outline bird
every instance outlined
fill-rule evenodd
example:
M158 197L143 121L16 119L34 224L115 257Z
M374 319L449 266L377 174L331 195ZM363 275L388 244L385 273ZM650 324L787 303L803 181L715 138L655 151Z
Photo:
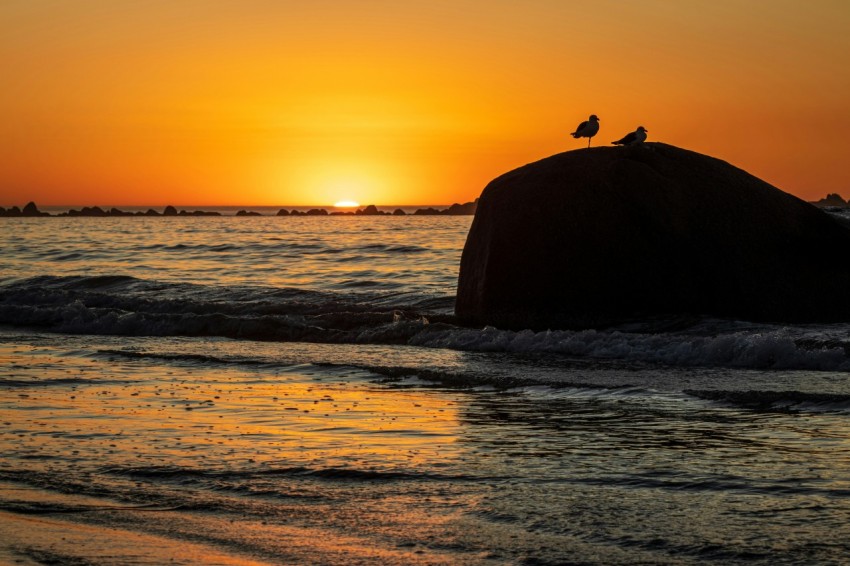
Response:
M617 141L612 142L612 144L617 145L621 145L623 146L637 144L641 143L645 141L647 137L647 130L643 126L639 126L635 131L628 134L621 139Z
M591 138L596 135L599 129L599 119L595 114L590 116L588 120L580 123L574 132L570 134L575 138L586 137L588 138L588 149L590 146Z

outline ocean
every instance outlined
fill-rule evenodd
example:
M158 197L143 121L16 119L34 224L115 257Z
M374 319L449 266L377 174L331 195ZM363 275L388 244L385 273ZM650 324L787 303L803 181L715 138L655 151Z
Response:
M644 320L606 329L533 331L458 327L452 316L460 255L472 217L224 217L6 218L0 224L0 563L29 564L840 564L850 559L850 324L792 326L695 317Z

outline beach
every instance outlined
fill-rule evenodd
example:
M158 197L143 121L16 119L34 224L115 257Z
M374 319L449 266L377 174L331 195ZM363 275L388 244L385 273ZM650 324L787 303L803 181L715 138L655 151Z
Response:
M850 382L850 325L789 325L723 320L652 321L600 330L534 332L457 326L451 318L459 257L471 218L214 218L6 219L0 237L4 252L0 266L0 452L0 559L11 564L362 564L430 564L841 563L850 549Z

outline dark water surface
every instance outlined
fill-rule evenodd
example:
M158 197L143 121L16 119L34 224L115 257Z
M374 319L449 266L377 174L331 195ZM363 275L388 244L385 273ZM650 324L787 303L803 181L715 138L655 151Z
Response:
M468 218L182 219L8 219L0 229L0 525L0 561L25 564L368 564L468 564L845 563L850 553L850 325L781 326L717 320L649 321L607 330L531 332L459 328L450 321L457 266Z

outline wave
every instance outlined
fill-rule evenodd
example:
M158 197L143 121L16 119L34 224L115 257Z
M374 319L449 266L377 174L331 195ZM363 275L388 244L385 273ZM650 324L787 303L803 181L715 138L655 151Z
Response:
M360 249L370 251L374 251L409 254L412 253L421 253L430 251L428 248L414 245L394 244L368 244L353 248L356 249Z
M547 331L507 331L489 327L483 329L453 328L428 328L412 337L409 343L414 345L483 352L549 353L602 359L620 359L676 366L697 367L701 366L770 369L804 369L834 371L850 371L850 341L825 335L822 329L775 327L765 325L754 329L736 330L734 326L729 329L706 335L673 332L653 333L624 332L619 330ZM843 329L844 336L848 335L847 329Z
M683 393L702 399L759 411L772 412L778 411L789 412L850 412L850 394L814 393L795 391L770 391L758 390L736 391L708 390L685 390Z
M216 337L263 341L290 341L326 343L406 345L474 352L501 352L515 354L552 354L595 360L612 360L677 367L713 367L831 371L850 371L850 325L812 326L784 326L712 320L666 321L601 330L506 331L491 327L469 328L456 325L452 316L444 314L453 299L449 297L374 291L324 292L291 288L225 287L150 281L127 276L63 277L43 276L24 279L11 279L0 285L0 324L45 329L56 333L106 335Z
M223 288L198 285L157 283L126 276L66 277L43 276L22 280L13 280L0 287L0 324L42 328L61 333L143 336L218 336L243 339L285 341L348 342L354 343L375 341L393 343L404 340L428 321L422 315L390 305L375 308L370 302L370 294L347 295L287 288L283 289L240 287Z
M301 466L247 470L221 470L166 466L124 467L110 466L98 470L102 474L136 479L159 480L172 480L180 482L193 478L212 480L221 479L249 479L269 477L292 477L313 478L329 480L382 481L404 480L409 481L473 481L505 479L504 477L487 476L483 477L465 474L446 474L426 473L421 471L383 470L332 467L324 468L313 468Z
M401 387L416 386L429 383L466 389L493 389L553 401L573 398L623 401L627 399L665 399L678 404L689 397L721 405L763 412L807 413L850 413L850 394L788 390L758 389L738 390L685 388L679 392L654 389L651 384L638 385L627 383L600 383L582 380L582 373L549 372L533 365L523 374L508 370L501 374L495 370L502 365L497 360L490 363L471 362L462 367L452 369L378 365L362 360L351 359L345 362L309 362L314 366L338 369L356 368L380 376L379 381ZM202 354L151 352L112 349L100 349L96 355L218 366L275 366L302 367L304 364L272 358L253 358L242 355L215 356Z
M135 249L143 251L148 250L162 250L181 253L195 257L209 253L213 255L234 252L240 255L248 254L271 255L286 254L290 252L309 253L387 254L410 254L427 253L431 250L427 247L409 244L393 243L372 243L360 245L353 244L342 248L333 248L324 244L299 242L292 241L277 237L270 237L262 241L234 244L227 243L213 244L204 243L150 244L138 244ZM42 249L37 255L43 259L66 260L84 259L102 256L102 250L68 252L59 248Z
M124 384L129 381L106 380L102 379L76 378L66 378L46 379L42 378L36 379L18 379L0 376L0 386L5 387L14 387L18 388L35 387L68 386L94 384L100 385L117 383Z
M6 511L19 514L36 515L68 514L107 511L140 511L159 512L178 509L176 507L166 507L154 504L147 504L123 506L105 504L101 505L81 505L77 504L31 501L16 501L0 500L0 511Z
M850 489L813 487L800 484L797 478L755 481L749 478L732 476L721 476L702 478L680 478L657 472L650 474L636 474L628 476L616 475L589 478L573 479L575 483L590 485L631 487L636 488L663 489L680 491L719 493L744 493L748 495L762 495L786 497L793 496L808 496L846 499L850 497Z
M155 359L171 361L219 365L235 364L242 365L265 365L271 362L258 360L241 358L233 359L215 356L200 354L181 354L159 353L140 352L129 350L105 349L100 349L96 354L110 356L119 356L134 359Z

